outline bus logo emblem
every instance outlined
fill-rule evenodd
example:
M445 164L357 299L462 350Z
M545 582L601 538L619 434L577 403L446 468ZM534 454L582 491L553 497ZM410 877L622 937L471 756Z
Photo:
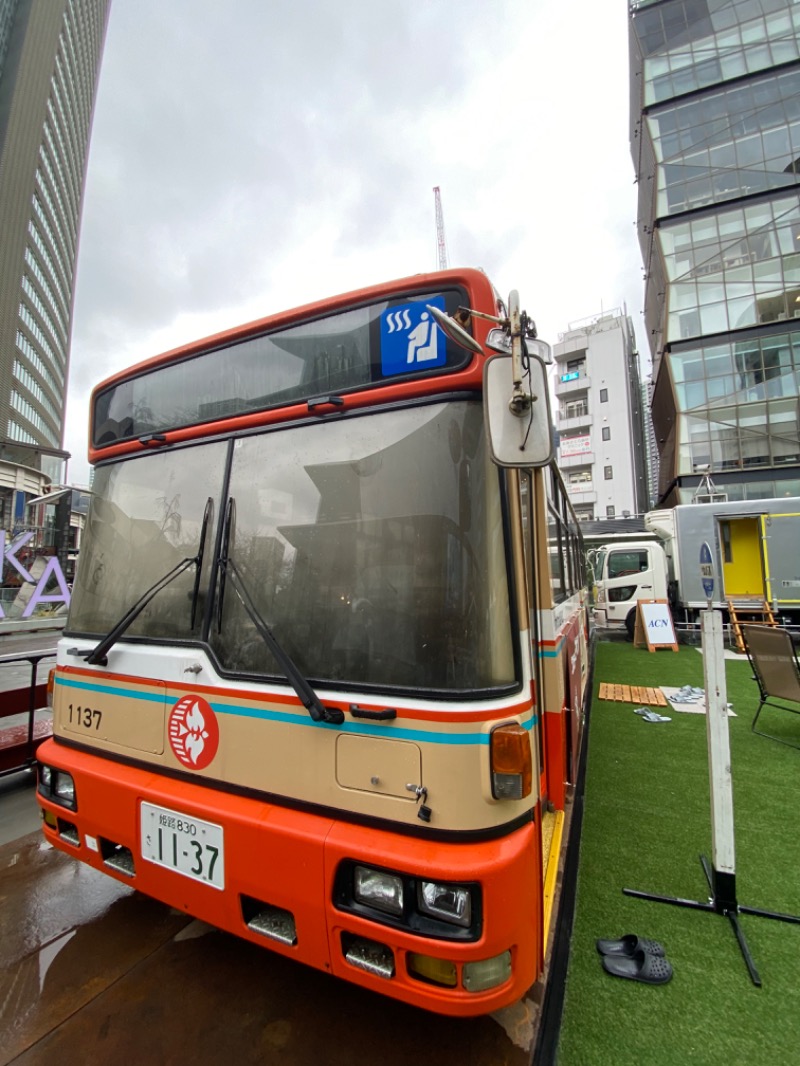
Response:
M380 322L381 368L385 376L404 374L446 365L446 341L426 306L426 302L444 311L445 305L443 296L435 296L424 302L412 302L393 306L382 313Z
M173 706L168 723L168 735L171 748L175 756L184 766L197 770L206 768L212 761L218 749L219 741L219 727L213 710L206 700L197 695L186 695Z

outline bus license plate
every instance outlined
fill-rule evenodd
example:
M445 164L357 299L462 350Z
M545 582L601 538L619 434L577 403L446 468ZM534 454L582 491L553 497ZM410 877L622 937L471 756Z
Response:
M141 848L143 858L219 889L224 889L224 856L222 827L179 812L142 802L141 807Z

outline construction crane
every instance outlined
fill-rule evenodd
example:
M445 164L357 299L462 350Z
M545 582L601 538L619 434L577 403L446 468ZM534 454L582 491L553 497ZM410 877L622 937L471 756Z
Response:
M437 263L438 269L443 270L448 269L448 258L445 237L443 214L442 210L440 189L438 186L433 188L435 203L436 231L437 235Z

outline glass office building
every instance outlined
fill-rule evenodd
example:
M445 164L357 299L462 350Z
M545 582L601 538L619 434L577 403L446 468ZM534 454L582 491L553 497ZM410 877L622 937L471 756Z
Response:
M74 281L84 181L96 87L110 0L0 0L0 526L7 528L24 514L25 498L60 478L63 467L63 421L68 372Z
M660 457L660 494L664 503L689 502L706 474L731 500L800 495L799 387L800 383L800 4L789 0L643 0L630 6L631 142L638 186L638 230L645 271L645 318L653 359L653 419Z

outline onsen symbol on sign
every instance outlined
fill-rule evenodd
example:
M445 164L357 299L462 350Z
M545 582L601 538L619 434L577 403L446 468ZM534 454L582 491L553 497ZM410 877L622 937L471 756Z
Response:
M168 725L168 733L171 748L176 757L183 765L193 769L203 769L209 765L216 754L219 744L219 729L216 717L212 708L202 697L195 695L186 695L175 704L170 714Z
M447 361L446 338L439 330L428 308L428 304L445 311L445 297L437 293L425 299L394 305L382 312L380 322L381 373L385 376L414 373L445 366Z

